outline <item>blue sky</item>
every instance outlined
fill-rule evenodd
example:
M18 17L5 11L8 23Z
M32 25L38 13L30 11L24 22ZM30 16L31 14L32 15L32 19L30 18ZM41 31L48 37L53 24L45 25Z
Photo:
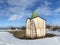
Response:
M60 0L0 0L0 27L9 26L22 26L26 24L26 20L29 16L30 18L34 10L35 11L36 11L40 17L44 18L46 20L46 24L53 25L59 25L60 27Z

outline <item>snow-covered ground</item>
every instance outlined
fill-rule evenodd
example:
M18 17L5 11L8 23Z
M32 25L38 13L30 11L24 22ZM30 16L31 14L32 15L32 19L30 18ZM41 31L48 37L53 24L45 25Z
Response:
M60 45L60 36L58 36L47 38L42 39L30 40L24 40L15 38L13 35L8 32L0 32L0 45ZM47 31L47 33L50 33L60 35L60 32L56 31Z

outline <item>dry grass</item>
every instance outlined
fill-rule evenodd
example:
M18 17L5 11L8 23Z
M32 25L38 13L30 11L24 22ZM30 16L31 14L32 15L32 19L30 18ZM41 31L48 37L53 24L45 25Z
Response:
M24 38L26 35L26 31L25 30L21 30L19 31L11 31L9 32L13 34L13 36L15 36L17 38Z
M17 38L22 39L26 39L26 40L30 39L31 41L32 38L30 38L26 37L26 31L24 30L20 30L22 31L15 31L11 32L13 31L9 32L13 34L13 36L15 36ZM49 37L53 37L57 35L51 34L46 34L46 36L42 37L33 38L35 39L40 39Z

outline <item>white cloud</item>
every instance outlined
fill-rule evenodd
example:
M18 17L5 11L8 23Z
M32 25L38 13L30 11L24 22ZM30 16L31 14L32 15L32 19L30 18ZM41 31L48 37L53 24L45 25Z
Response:
M60 16L60 8L58 8L54 10L55 12L53 13L57 16Z
M33 6L35 4L33 3L39 0L8 0L8 3L11 5L13 5L17 6L13 8L9 8L9 11L12 12L14 12L12 13L17 15L15 18L14 14L13 16L9 16L12 17L14 16L14 18L13 20L15 20L15 19L17 16L20 20L22 17L26 16L29 17L31 13L32 12L27 11L26 8L30 6ZM11 18L9 18L11 22L12 18ZM19 18L20 16L21 18Z
M55 10L56 13L60 13L60 8L58 8L56 9Z
M50 15L56 16L60 16L60 8L59 8L52 10L51 9L47 7L42 7L44 8L39 7L36 11L39 13L37 14L48 16L52 16Z
M26 16L29 17L27 16L31 16L31 12L27 12L26 8L30 6L34 6L36 1L42 1L40 0L14 0L16 1L12 0L8 0L8 3L12 5L17 5L17 7L11 8L9 8L9 11L15 13L13 14L17 14L19 16L24 16L22 17ZM45 4L44 5L40 5L42 6L40 7L36 10L42 14L44 13L45 15L51 14L51 11L47 8L45 7L48 7L51 3L48 2L43 0ZM43 10L44 10L44 11L43 12ZM47 13L48 13L49 14L47 14Z
M48 16L52 15L53 11L52 11L47 7L39 7L36 11L39 13L37 14Z
M18 18L21 19L25 16L26 16L28 17L31 16L31 12L27 11L26 8L28 8L29 6L34 6L35 5L35 2L40 1L41 2L41 0L8 0L7 2L9 3L9 5L11 5L12 7L9 7L9 8L6 14L9 15L9 19L7 19L11 21L11 20L18 20ZM40 7L37 10L40 14L43 14L44 13L45 15L51 14L51 12L48 7L51 4L52 4L46 1L43 0L44 3L44 5L41 4L41 7ZM11 14L9 15L10 12L12 12L13 14ZM21 18L19 18L20 16ZM45 10L43 11L43 10ZM13 15L11 16L11 15ZM15 7L14 6L15 6ZM17 18L18 17L18 18Z
M39 0L8 0L8 2L10 5L14 5L18 7L16 8L23 9L25 10L27 7L32 6L34 6L35 2Z
M50 7L48 6L52 5L52 3L44 0L41 4L41 7Z
M10 21L14 21L22 18L24 16L12 15L11 15L8 20Z
M30 17L31 15L31 13L27 12L20 12L20 15L10 15L8 21L12 21L21 20L25 17Z
M37 14L48 16L52 16L50 15L56 16L60 16L60 7L57 8L53 10L53 9L48 6L52 4L53 3L46 2L48 3L43 3L46 5L41 5L41 7L39 7L35 10L39 13Z
M21 19L25 16L30 17L31 16L31 12L28 11L28 13L26 9L28 6L33 6L35 1L36 0L31 1L33 0L19 0L13 1L15 0L9 0L9 3L12 5L17 5L17 7L11 8L9 8L9 11L12 12L17 15L15 18L13 19L16 20ZM57 13L60 12L60 7L59 9L55 9L53 10L48 6L52 5L52 3L47 1L42 2L45 4L43 5L44 4L40 4L42 5L35 10L41 15L49 16L54 15L54 16L59 15L60 15L60 14ZM16 19L15 19L17 16L18 18ZM20 16L22 18L19 18ZM9 17L10 21L12 20L10 19ZM11 17L11 16L10 15L10 17ZM13 16L12 15L12 17L13 17Z
M53 12L49 6L49 5L53 4L52 3L45 1L44 0L44 5L42 5L35 10L41 15L49 16L52 15Z
M25 16L30 17L31 16L31 12L26 10L26 8L28 8L30 6L34 6L36 4L34 3L38 1L42 2L42 4L40 3L41 6L36 9L37 12L41 15L49 16L52 15L60 15L60 13L57 12L60 12L60 8L58 8L54 10L53 10L48 6L52 5L52 3L44 0L9 0L6 2L10 4L9 5L13 6L12 7L8 7L10 8L5 12L6 11L1 11L2 13L3 15L3 13L9 15L9 19L7 19L11 21L12 20L16 20L21 19ZM10 14L11 11L13 14ZM44 6L43 4L44 2ZM1 14L1 13L0 12L0 14Z
M19 17L16 15L11 15L9 18L9 20L15 20Z
M12 5L24 6L27 6L34 3L35 2L39 0L8 0L8 3Z

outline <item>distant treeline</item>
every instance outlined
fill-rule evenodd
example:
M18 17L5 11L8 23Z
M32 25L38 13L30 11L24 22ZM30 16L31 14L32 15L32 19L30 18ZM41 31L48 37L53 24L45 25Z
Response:
M26 30L26 27L24 26L20 27L11 27L11 29L15 29Z
M56 30L60 29L60 26L54 26L46 25L46 28L54 30Z
M46 25L46 28L54 30L60 29L60 26L54 26ZM26 26L21 26L23 27L11 27L11 29L17 29L15 28L22 30L26 30Z
M10 29L15 30L17 29L22 30L26 30L26 26L21 26L23 27L0 27L0 30L6 30ZM47 25L46 24L46 28L49 29L55 30L60 29L60 26L55 26L51 25L53 26Z
M10 30L8 29L16 30L17 29L22 30L26 30L26 27L24 26L20 27L0 27L0 30Z

